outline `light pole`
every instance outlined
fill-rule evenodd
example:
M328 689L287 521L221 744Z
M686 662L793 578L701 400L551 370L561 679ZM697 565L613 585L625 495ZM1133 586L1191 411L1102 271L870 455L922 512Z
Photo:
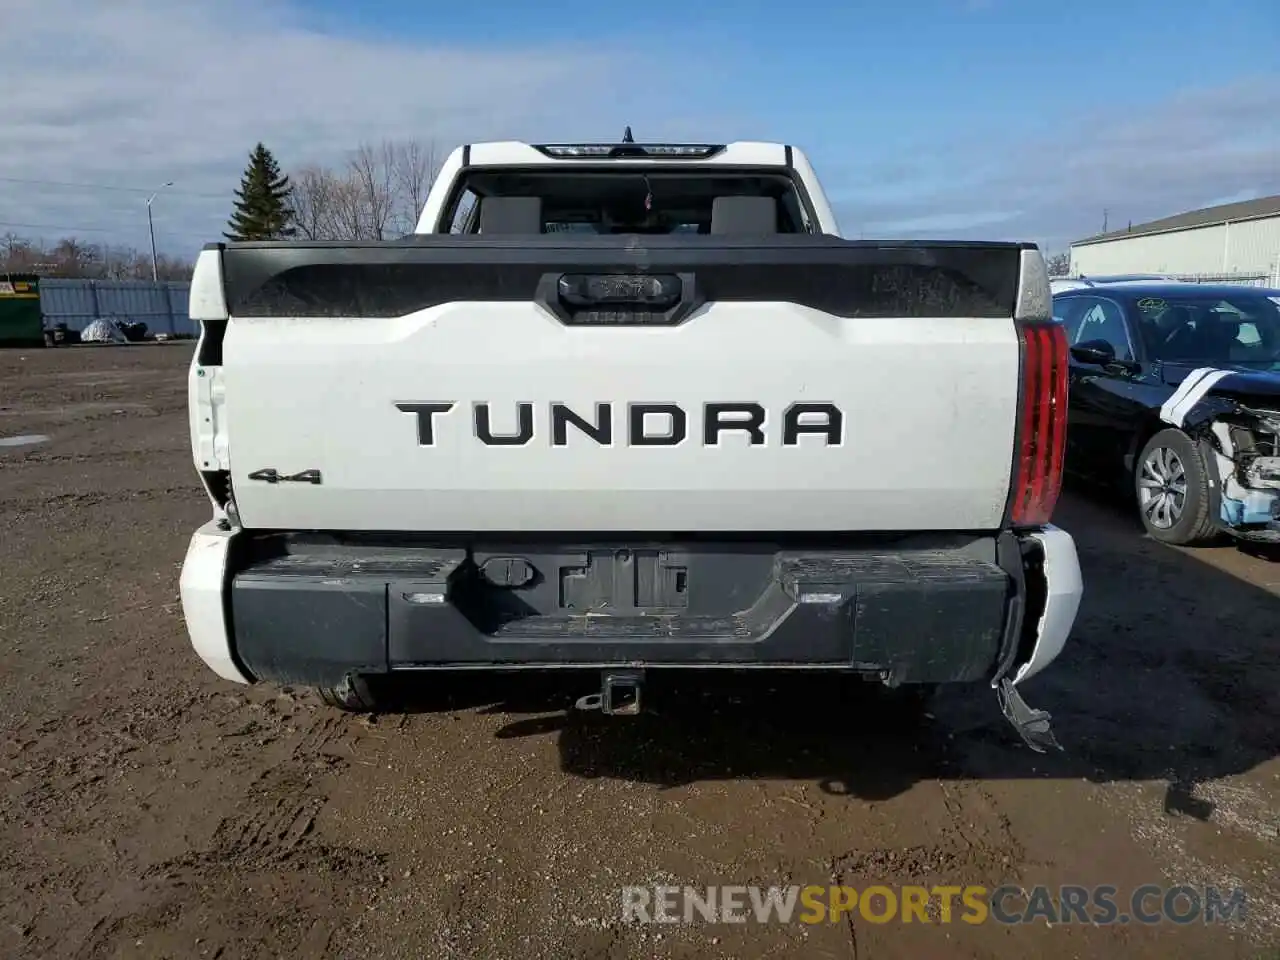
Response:
M173 181L163 183L160 189L152 193L146 202L151 251L151 260L152 276L153 282L158 282L158 277L157 256L153 221L152 214L152 204L155 198L162 189L173 186Z

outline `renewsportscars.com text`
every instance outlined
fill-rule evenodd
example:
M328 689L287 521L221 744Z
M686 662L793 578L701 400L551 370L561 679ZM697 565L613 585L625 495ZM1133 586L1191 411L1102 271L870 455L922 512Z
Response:
M932 886L755 886L634 886L621 889L623 922L658 923L837 923L853 916L870 923L980 924L992 921L1008 925L1041 922L1090 925L1223 923L1243 920L1246 895L1242 889L1148 884L1123 895L1116 886L1002 887L990 888L977 885Z

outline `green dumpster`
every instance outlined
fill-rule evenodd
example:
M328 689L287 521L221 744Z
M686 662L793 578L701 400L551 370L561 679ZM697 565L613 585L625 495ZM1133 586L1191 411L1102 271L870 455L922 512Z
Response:
M5 274L0 272L0 347L23 347L44 345L43 323L39 295L38 278L34 275Z

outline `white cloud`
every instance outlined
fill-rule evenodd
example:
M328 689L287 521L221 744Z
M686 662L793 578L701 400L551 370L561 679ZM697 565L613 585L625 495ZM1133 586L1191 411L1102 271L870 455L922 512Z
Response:
M1011 132L1004 142L987 138L963 144L939 143L915 153L915 166L894 180L890 193L883 190L875 173L851 171L838 200L844 230L878 236L906 233L1034 240L1054 249L1102 230L1104 211L1112 229L1223 202L1223 198L1280 194L1280 78L1273 75L1242 80L1228 85L1189 90L1144 108L1117 104L1074 115L1028 118L1025 130Z
M563 139L611 137L632 123L638 137L706 139L780 136L756 110L751 90L772 82L758 61L725 52L690 55L662 39L629 47L605 43L441 45L400 35L356 34L303 17L301 0L3 0L8 28L0 36L0 88L6 91L0 171L0 228L46 239L63 234L146 247L146 193L167 180L176 182L154 206L161 248L187 254L220 235L249 150L261 138L286 167L336 160L363 140L417 138L448 149L461 141L494 138ZM975 119L967 143L924 139L894 156L870 155L862 168L848 165L877 134L834 107L831 121L810 132L827 143L809 151L851 236L932 235L1031 239L1055 248L1101 229L1104 209L1112 226L1164 216L1237 195L1280 193L1280 79L1275 74L1139 106L1116 99L1070 116L1036 111L1001 129L994 115ZM928 130L928 118L902 116L906 128ZM773 118L792 130L786 113Z
M84 238L146 246L145 190L73 189L65 183L145 188L176 182L153 207L162 245L183 253L221 236L233 190L253 144L262 139L286 168L307 162L336 160L363 140L417 138L449 149L461 141L491 138L600 138L620 135L626 122L646 136L707 136L694 119L682 114L683 85L696 81L697 65L666 71L647 54L644 61L607 45L443 46L407 39L318 31L283 0L5 0L7 29L0 35L0 89L5 89L5 149L0 155L1 233L17 223L16 232L51 237L76 227Z

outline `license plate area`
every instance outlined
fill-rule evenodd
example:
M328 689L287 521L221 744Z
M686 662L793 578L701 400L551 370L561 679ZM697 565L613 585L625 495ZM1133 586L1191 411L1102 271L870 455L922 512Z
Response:
M689 584L689 567L681 558L673 558L658 550L621 548L616 550L595 550L587 552L580 563L561 564L556 571L558 610L569 613L603 609L627 613L654 611L680 611L688 608Z
M475 568L482 589L510 591L541 615L569 615L595 613L618 615L685 612L690 608L691 562L686 554L648 547L610 546L556 554L482 553L474 554Z
M776 589L776 546L762 543L659 543L639 541L612 541L560 544L505 542L475 544L451 595L463 615L486 634L511 628L529 629L541 621L545 628L572 621L596 631L611 628L651 632L676 629L674 625L716 621L715 630L734 629L726 624Z

